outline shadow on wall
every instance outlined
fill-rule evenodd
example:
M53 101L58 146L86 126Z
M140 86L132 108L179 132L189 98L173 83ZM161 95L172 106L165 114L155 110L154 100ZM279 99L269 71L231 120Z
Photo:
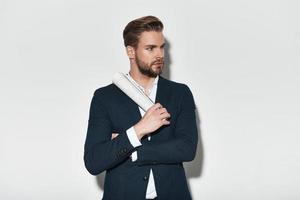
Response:
M195 158L192 162L184 163L184 166L187 178L189 184L189 179L193 178L197 178L201 176L202 172L203 162L204 155L203 146L201 135L201 131L200 122L201 122L198 108L196 107L195 113L196 115L196 119L198 134L198 141L197 150ZM165 48L165 68L163 73L162 76L166 78L171 80L170 72L172 61L170 54L171 45L170 44L166 38L165 40L166 43Z
M186 176L188 180L188 184L191 194L191 195L197 191L191 191L190 187L190 183L189 183L191 178L198 178L201 176L202 172L204 157L204 151L201 134L201 125L200 127L201 122L197 105L196 106L196 111L195 109L197 127L198 133L198 142L196 155L194 160L191 162L184 163L185 173L186 171ZM192 199L194 199L193 197Z
M200 120L198 111L196 108L196 115L198 134L198 140L197 153L195 158L192 162L186 163L184 164L187 180L188 178L188 185L189 183L189 179L194 178L200 177L201 175L203 163L203 147L201 137ZM171 80L170 71L170 67L172 63L172 60L170 54L170 50L171 46L167 39L165 37L165 62L163 74L161 75L167 79ZM105 172L102 173L96 176L96 181L98 186L102 191L104 190L104 186Z
M167 39L165 37L165 45L164 50L165 48L164 62L165 62L163 71L162 76L167 79L171 80L170 73L170 67L172 63L172 60L170 54L170 50L171 46Z

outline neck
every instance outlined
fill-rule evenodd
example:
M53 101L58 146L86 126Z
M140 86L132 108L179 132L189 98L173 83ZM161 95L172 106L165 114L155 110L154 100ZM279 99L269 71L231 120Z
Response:
M147 89L151 88L155 79L156 78L146 76L142 74L137 70L135 70L131 69L129 72L130 76L140 85L145 89Z

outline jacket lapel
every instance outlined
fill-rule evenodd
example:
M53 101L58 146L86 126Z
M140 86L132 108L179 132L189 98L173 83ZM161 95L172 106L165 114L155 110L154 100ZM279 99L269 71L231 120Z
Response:
M142 117L140 112L139 109L138 105L130 98L127 96L129 100L127 105L129 106L127 108L129 112L129 116L130 115L133 122L134 123L138 122L141 118Z
M166 80L162 77L160 75L158 82L156 97L155 103L160 103L163 107L167 107L168 103L168 98L170 95L170 89L169 91L168 87L166 83Z

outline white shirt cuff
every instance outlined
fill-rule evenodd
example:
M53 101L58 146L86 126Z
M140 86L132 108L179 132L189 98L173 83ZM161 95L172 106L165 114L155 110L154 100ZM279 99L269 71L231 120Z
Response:
M130 127L132 128L129 128L126 132L130 142L133 145L131 146L137 147L142 145L138 138L134 129L134 127ZM131 159L133 162L137 160L137 153L135 150L131 155Z
M135 152L132 152L131 157L132 162L136 161L138 157L137 156L137 151L133 151Z
M142 145L137 136L133 126L126 131L128 138L130 142L133 147L137 147Z

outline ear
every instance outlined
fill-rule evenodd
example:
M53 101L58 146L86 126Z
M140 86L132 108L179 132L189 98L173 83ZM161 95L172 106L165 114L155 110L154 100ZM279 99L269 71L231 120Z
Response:
M126 48L127 56L128 54L129 59L134 59L135 57L135 51L134 47L128 45Z

